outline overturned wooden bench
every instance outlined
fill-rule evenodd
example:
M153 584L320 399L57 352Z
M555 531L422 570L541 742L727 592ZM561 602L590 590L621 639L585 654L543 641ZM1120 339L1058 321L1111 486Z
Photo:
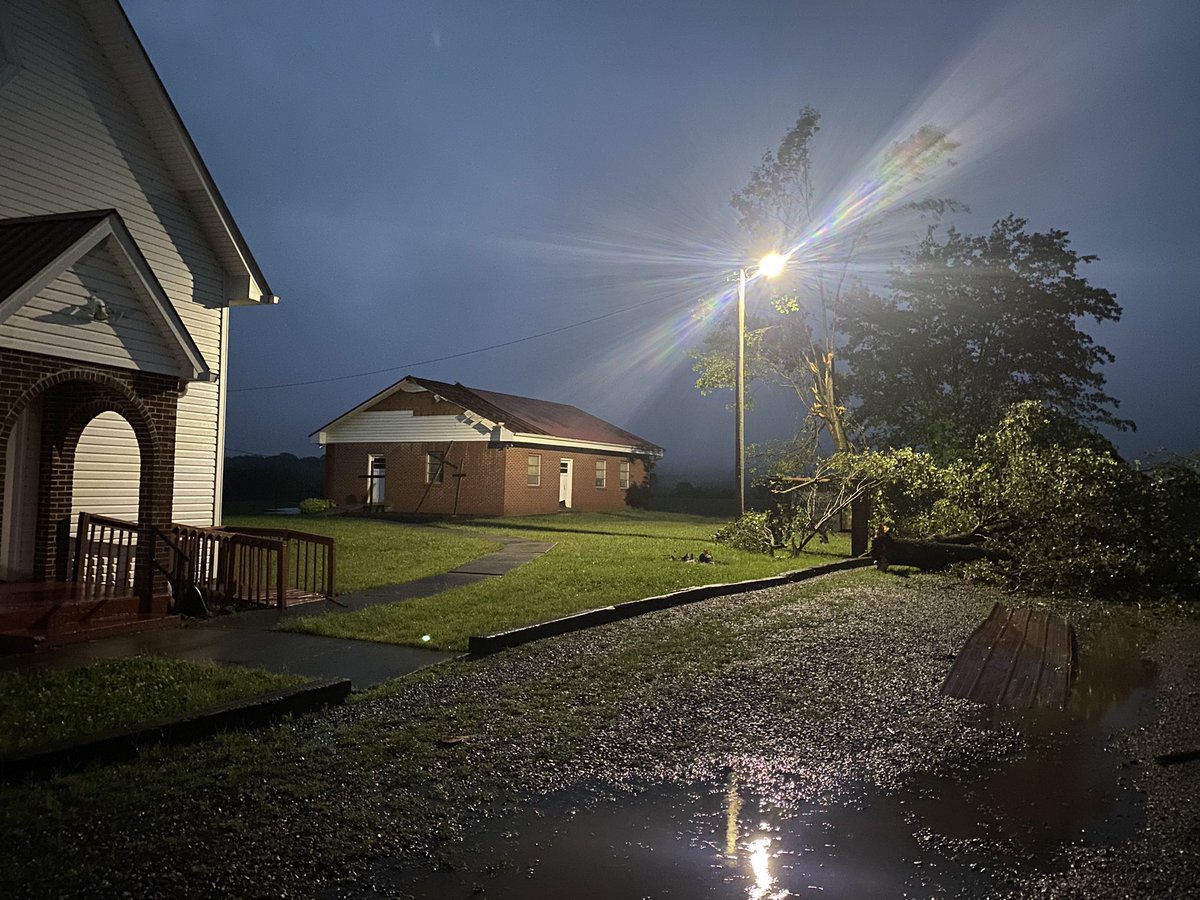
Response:
M1075 677L1075 640L1073 631L1064 618L1039 610L1020 608L1014 610L997 602L988 618L975 630L958 655L941 689L941 694L982 703L1027 708L1061 708L1065 706Z

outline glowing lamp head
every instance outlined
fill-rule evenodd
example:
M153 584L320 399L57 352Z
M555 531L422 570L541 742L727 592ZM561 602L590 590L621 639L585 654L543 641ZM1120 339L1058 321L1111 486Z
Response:
M777 252L771 252L764 256L759 263L758 270L761 274L768 278L773 278L779 275L784 269L786 262L786 258Z

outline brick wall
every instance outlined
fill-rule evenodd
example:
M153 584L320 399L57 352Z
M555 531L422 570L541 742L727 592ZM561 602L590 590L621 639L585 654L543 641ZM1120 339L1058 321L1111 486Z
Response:
M40 580L65 577L64 536L69 533L75 451L84 428L100 412L115 411L130 423L138 442L140 454L139 521L145 528L140 538L135 583L147 601L151 589L161 591L166 585L154 572L149 553L154 544L149 527L167 528L172 514L175 438L180 384L176 377L68 361L54 357L0 348L0 508L3 502L8 438L21 411L40 398L43 405L37 519L34 556L34 577Z
M617 454L596 454L522 447L495 448L484 442L460 443L378 443L328 444L325 451L326 497L341 505L362 504L366 499L370 455L384 455L386 462L385 501L394 511L431 514L488 515L530 515L552 513L559 509L559 468L561 459L573 459L572 508L580 510L614 510L626 507L626 491L619 486L620 462L630 460L630 484L639 484L645 477L644 461ZM442 485L426 484L426 454L432 450L445 452L447 464ZM540 485L528 485L528 459L532 455L541 457ZM607 462L606 488L595 487L595 463L600 458Z
M504 511L505 482L503 453L482 442L442 443L372 443L330 444L326 446L326 497L341 505L366 502L367 478L370 455L381 455L387 460L383 501L395 511L442 515L501 515ZM431 450L444 453L446 462L441 485L426 482L427 455Z
M539 507L537 511L550 511L558 506L560 460L572 459L572 481L571 504L573 509L583 511L619 510L626 507L626 491L620 487L620 462L630 461L630 485L639 484L645 477L645 466L643 460L619 454L606 454L551 450L534 450L523 448L511 448L508 452L516 456L518 465L510 465L507 505L513 515L529 514L522 510L521 488L525 483L524 473L528 455L535 452L542 455L542 483L546 486L548 470L552 478L553 504L550 510ZM606 463L605 488L596 487L596 462L602 460Z
M435 399L434 393L426 391L414 392L399 390L371 406L371 411L392 410L410 410L417 416L436 416L457 415L463 412L462 406L440 399Z
M553 513L559 510L559 458L566 458L560 452L516 447L509 447L504 450L504 473L506 484L504 514L516 516ZM540 456L540 484L532 487L528 483L528 461L530 456Z

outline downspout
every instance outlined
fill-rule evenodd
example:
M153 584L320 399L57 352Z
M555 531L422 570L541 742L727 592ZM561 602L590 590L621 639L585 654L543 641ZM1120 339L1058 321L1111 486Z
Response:
M218 417L214 467L214 491L212 521L213 527L220 527L223 522L223 500L225 465L225 434L227 423L228 381L227 373L230 318L228 307L222 307L221 312L219 365L218 382ZM172 520L174 517L175 484L172 488ZM178 422L176 432L176 442L178 442ZM178 472L173 477L178 480Z

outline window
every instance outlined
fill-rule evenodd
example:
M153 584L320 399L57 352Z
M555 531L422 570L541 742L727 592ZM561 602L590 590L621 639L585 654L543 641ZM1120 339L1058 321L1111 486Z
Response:
M445 456L444 452L438 451L432 451L427 454L426 484L439 485L443 483L445 462Z
M597 460L595 466L595 488L602 489L606 487L606 461L602 460Z
M630 485L630 465L629 461L620 461L619 478L619 484L621 489L627 489Z
M540 455L531 455L528 456L527 467L527 484L530 486L540 486L540 477L541 459Z

